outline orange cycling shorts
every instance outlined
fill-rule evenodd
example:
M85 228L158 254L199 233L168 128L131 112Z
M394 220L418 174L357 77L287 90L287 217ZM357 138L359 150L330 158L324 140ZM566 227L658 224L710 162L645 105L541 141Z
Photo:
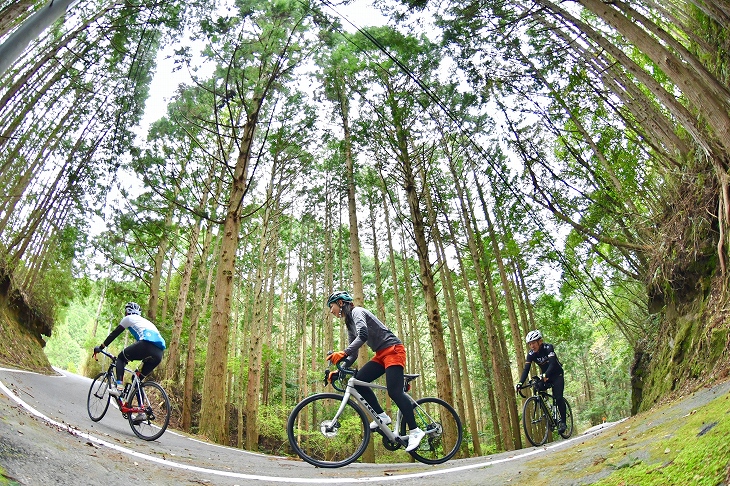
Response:
M402 366L405 370L406 360L406 354L405 347L401 344L391 346L377 351L372 361L376 362L384 366L386 369L391 366Z

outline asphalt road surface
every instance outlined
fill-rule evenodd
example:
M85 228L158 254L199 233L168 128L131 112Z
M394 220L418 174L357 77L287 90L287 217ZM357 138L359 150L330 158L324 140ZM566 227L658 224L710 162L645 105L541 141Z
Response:
M550 455L558 455L566 448L577 447L611 429L612 423L545 447L530 448L488 456L450 461L437 467L418 463L396 464L353 464L339 469L320 469L294 458L264 455L204 442L170 429L156 441L149 442L138 439L113 404L100 422L93 423L87 415L86 400L91 379L61 371L54 377L0 368L0 466L12 484L62 484L74 479L76 484L89 484L102 482L125 483L142 480L147 484L213 484L217 485L344 484L355 483L411 485L475 485L520 483L521 475L536 461L543 461ZM588 484L589 477L560 484ZM564 468L582 467L575 463Z

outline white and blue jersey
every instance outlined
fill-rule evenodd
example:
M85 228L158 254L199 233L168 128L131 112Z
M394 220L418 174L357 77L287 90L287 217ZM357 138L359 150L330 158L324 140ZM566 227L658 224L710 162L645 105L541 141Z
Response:
M166 349L166 344L164 339L161 335L156 326L150 321L139 315L131 314L124 317L120 322L118 327L110 335L104 343L105 346L109 345L124 329L128 329L136 341L147 341L152 343L161 349Z

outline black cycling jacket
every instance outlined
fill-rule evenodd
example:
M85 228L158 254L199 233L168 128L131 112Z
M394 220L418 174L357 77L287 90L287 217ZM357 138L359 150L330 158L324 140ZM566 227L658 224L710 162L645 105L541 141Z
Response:
M545 376L550 380L551 378L563 375L563 368L556 355L553 345L544 342L540 347L537 352L529 351L526 358L526 363L519 381L520 383L524 383L529 373L532 362L537 364Z

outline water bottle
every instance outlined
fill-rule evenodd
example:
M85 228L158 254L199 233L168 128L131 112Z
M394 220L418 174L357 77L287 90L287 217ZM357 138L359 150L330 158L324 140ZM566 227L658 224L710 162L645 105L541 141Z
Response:
M129 392L131 388L131 383L127 382L125 385L122 395L122 401L127 402L128 402L128 398Z

